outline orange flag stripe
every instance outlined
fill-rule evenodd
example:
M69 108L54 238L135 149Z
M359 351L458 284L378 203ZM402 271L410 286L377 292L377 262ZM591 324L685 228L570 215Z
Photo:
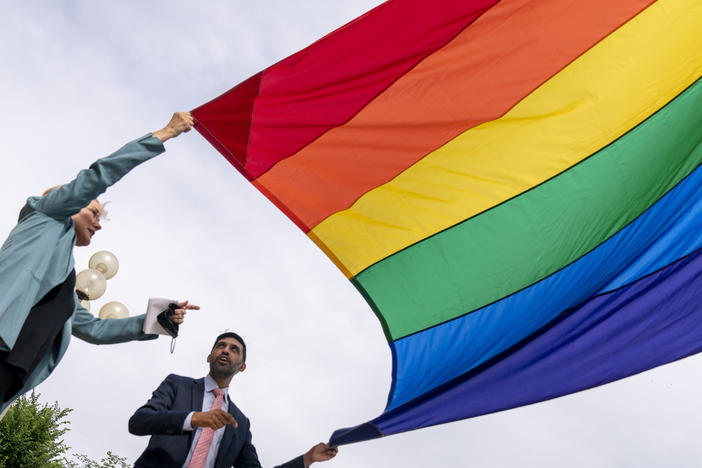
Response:
M553 75L653 2L649 0L621 0L613 3L608 0L503 0L489 10L453 40L420 63L372 101L347 123L331 130L292 156L278 163L254 182L273 200L285 205L286 211L307 232L333 213L347 208L366 192L387 182L429 153L463 132L482 123L498 118ZM534 39L515 51L514 44L524 44L524 35Z

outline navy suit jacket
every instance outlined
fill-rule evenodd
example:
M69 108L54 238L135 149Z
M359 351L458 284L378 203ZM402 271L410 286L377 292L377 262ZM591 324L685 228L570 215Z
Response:
M153 393L152 398L143 406L139 408L129 420L129 432L136 435L152 435L147 448L135 463L135 468L142 467L181 468L185 462L194 436L194 431L182 431L183 424L190 411L201 411L204 393L204 378L196 379L170 374ZM226 426L216 459L215 468L261 468L255 448L251 442L250 421L229 399L228 411L239 424L236 428L230 425ZM305 468L301 456L278 468Z

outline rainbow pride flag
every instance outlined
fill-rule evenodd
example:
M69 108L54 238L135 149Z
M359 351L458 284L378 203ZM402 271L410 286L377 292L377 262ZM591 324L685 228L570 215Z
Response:
M192 112L199 132L315 242L359 290L380 320L393 356L392 383L385 412L374 420L333 433L332 444L345 444L529 404L607 383L698 352L702 349L702 94L702 5L699 0L390 0L306 48L268 68Z

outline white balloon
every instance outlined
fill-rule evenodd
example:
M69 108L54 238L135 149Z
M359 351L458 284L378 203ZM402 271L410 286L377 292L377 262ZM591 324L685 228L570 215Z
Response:
M99 319L123 318L129 317L129 313L127 307L123 304L117 301L113 301L107 303L103 305L99 312Z
M91 305L89 300L80 300L79 302L81 306L83 306L87 311L91 311L90 310Z
M108 251L99 251L92 255L89 261L89 268L96 270L102 273L106 279L110 279L115 276L119 269L119 263L115 255Z
M79 273L76 278L76 290L81 292L87 296L89 300L94 300L102 296L106 289L106 280L103 274L97 270L90 269L84 270Z

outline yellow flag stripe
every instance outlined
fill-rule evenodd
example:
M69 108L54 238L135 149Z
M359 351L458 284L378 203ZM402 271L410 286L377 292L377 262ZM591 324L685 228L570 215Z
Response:
M350 278L369 266L398 251L503 202L560 173L615 140L663 106L702 75L702 3L697 0L660 0L617 30L525 98L503 117L469 130L424 158L389 182L368 192L348 209L335 213L320 223L310 232L310 236Z

